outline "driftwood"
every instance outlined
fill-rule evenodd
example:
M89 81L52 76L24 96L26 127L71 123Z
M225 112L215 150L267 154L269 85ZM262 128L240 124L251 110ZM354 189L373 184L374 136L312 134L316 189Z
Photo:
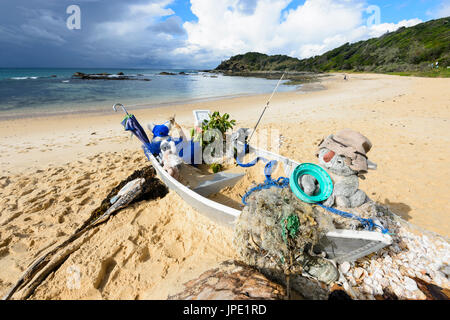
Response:
M255 269L237 261L230 260L222 262L217 268L206 271L197 278L190 281L184 284L184 290L177 294L168 297L169 300L280 300L284 299L286 293L283 287L276 283L271 281Z
M3 298L3 300L7 300L11 298L17 290L21 291L19 299L26 299L30 297L38 286L46 279L49 274L63 264L72 253L79 249L81 245L90 239L98 230L94 230L92 234L84 239L80 242L70 247L66 250L57 254L59 250L74 241L91 228L89 228L72 236L49 252L44 255L37 260L29 267L18 281Z
M152 166L148 166L140 170L137 170L113 189L103 201L100 207L93 211L90 218L66 240L43 255L33 262L22 275L21 277L7 293L2 299L9 300L19 289L21 293L20 299L26 299L31 296L36 288L46 279L49 274L63 264L72 253L79 249L81 245L90 239L97 231L86 237L80 242L68 248L62 252L58 252L63 248L68 246L86 233L109 219L112 214L132 203L144 200L154 199L160 197L164 197L168 192L166 187L155 177L156 173ZM129 182L141 177L143 180L133 188L119 198L113 205L109 206L109 199L114 195Z
M19 288L24 287L24 293L22 299L26 299L33 293L35 289L52 271L63 263L68 257L72 253L77 250L84 242L80 243L79 245L67 250L63 254L53 258L60 249L65 247L76 240L88 231L92 229L96 226L108 220L111 214L126 206L135 198L140 194L140 191L131 195L127 194L122 197L101 216L89 224L88 226L81 230L76 232L62 243L36 260L24 273L18 281L2 299L7 300L11 298L12 296ZM33 279L33 277L39 272L40 272L38 276Z

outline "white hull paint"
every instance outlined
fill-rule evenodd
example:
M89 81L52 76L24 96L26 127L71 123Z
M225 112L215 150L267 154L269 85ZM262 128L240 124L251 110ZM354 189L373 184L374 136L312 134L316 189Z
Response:
M392 243L392 238L388 235L373 231L341 230L330 231L326 236L323 247L329 257L339 263L346 261L352 261L376 251ZM241 211L218 203L203 196L182 184L168 174L162 167L154 156L148 152L145 152L148 158L151 162L157 173L159 178L166 184L168 188L173 190L186 202L200 213L214 221L226 227L233 228L234 223L241 213ZM289 177L292 172L300 163L271 152L250 146L249 151L257 156L264 157L271 160L276 160L283 165L286 176Z

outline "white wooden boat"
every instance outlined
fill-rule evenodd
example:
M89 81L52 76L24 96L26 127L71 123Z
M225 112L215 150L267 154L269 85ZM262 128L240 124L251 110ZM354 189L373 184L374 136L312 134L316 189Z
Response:
M156 158L144 147L144 151L147 157L151 162L161 180L166 184L168 188L173 190L186 202L200 213L222 225L232 228L236 219L241 213L241 211L212 200L207 197L216 193L226 187L234 186L245 174L221 172L214 174L213 178L204 182L192 189L176 180L167 173ZM327 257L339 263L345 261L352 261L376 251L392 243L392 239L389 235L374 231L360 231L339 229L328 233L321 243L322 250L326 251ZM261 156L270 160L276 160L283 165L286 176L289 177L291 173L300 163L277 154L250 146L249 152L257 156Z

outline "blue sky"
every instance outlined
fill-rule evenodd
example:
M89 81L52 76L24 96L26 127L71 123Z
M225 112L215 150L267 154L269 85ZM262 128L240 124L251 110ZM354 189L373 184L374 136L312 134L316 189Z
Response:
M232 55L254 50L269 54L285 54L300 58L304 58L320 54L343 44L378 36L388 31L393 31L402 26L411 26L425 21L450 15L450 0L403 0L397 1L375 0L122 0L2 0L0 4L0 67L139 67L184 68L211 68ZM74 4L79 6L81 13L81 29L67 29L67 20L70 15L66 13L67 7Z

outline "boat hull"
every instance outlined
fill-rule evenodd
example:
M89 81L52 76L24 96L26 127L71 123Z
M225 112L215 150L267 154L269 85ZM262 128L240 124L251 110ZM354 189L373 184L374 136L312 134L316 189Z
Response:
M366 231L344 230L329 231L321 242L322 249L327 253L327 257L339 263L346 261L352 261L376 251L392 243L392 239L389 235L380 233L375 231ZM158 161L145 146L142 146L147 157L150 161L155 169L159 178L166 184L168 188L173 190L187 203L201 214L218 223L226 227L233 228L236 220L242 211L221 204L211 200L197 193L176 180L165 171ZM289 177L292 172L300 163L294 161L290 159L265 150L255 148L250 145L249 150L257 156L265 157L271 160L276 160L283 165L286 176Z

